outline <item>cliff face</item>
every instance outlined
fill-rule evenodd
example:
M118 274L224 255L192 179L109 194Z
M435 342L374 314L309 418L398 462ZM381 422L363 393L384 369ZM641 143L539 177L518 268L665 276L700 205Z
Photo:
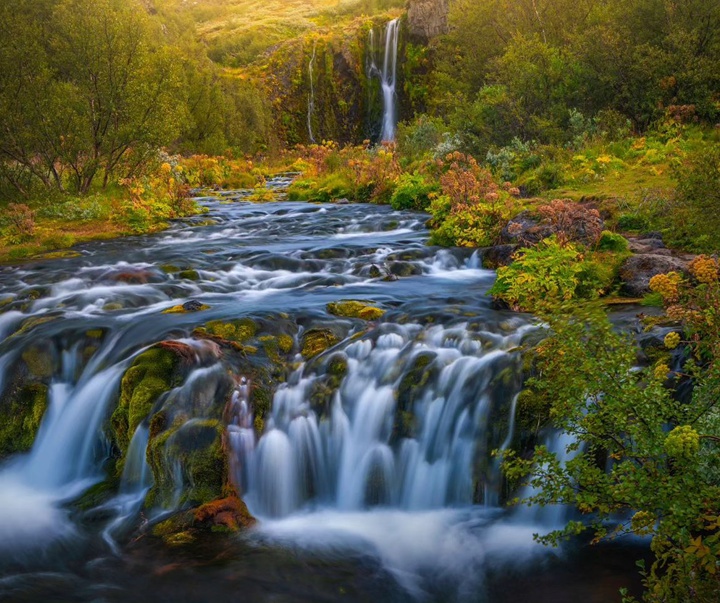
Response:
M448 32L448 24L449 0L410 0L407 17L408 17L408 27L411 37L425 41Z

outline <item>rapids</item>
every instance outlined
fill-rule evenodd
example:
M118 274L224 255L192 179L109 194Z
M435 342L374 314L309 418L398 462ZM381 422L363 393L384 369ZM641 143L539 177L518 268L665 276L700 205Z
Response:
M261 601L516 601L523 583L541 601L605 601L627 577L581 548L568 559L567 551L549 551L534 543L532 534L559 520L555 508L549 520L541 514L505 510L500 504L510 495L490 451L516 443L515 412L521 372L518 348L539 330L531 318L495 310L486 294L495 274L482 268L478 251L427 247L426 215L371 205L320 205L286 202L258 205L245 202L246 192L232 191L200 199L208 215L182 220L162 234L80 245L77 257L41 260L0 269L4 305L0 320L0 390L14 387L13 365L33 345L49 350L54 362L47 408L31 451L8 458L0 467L0 599L18 601L236 600ZM208 352L190 334L208 321L284 314L293 316L302 327L348 320L328 314L327 303L348 299L366 300L388 312L311 361L298 360L286 383L278 387L260 439L256 437L247 381L236 382L227 429L231 472L258 524L209 566L201 561L208 551L174 552L143 540L127 543L142 525L172 513L181 496L165 507L142 508L153 478L147 463L148 425L144 421L132 435L117 493L87 515L79 514L69 503L104 478L109 446L104 427L117 401L119 381L135 357L154 343L171 338L195 346L198 356ZM215 395L215 383L227 376L221 365L209 360L166 396L172 404ZM339 357L347 368L329 404L313 404L313 389L329 375ZM164 315L163 311L193 299L210 307L202 312ZM102 333L87 360L88 333ZM269 186L281 192L291 176L271 180Z

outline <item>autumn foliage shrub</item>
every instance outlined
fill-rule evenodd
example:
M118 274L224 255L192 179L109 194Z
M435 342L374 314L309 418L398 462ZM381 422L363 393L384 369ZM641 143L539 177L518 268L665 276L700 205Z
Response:
M456 152L446 156L445 160L437 161L441 174L440 178L441 194L429 204L433 227L432 242L436 244L475 247L484 247L492 245L499 241L501 231L506 222L518 212L518 204L515 198L516 192L509 183L501 186L495 182L490 171L480 166L472 156Z
M35 230L35 213L27 204L10 203L4 213L3 222L5 234L11 242L16 243L24 242L33 237Z

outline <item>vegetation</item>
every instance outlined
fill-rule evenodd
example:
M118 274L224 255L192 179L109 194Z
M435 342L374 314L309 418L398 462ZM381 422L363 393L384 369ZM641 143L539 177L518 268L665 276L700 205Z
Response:
M519 404L576 438L567 464L541 446L532 458L506 457L510 477L530 476L536 504L573 503L588 519L544 538L547 542L591 527L597 539L628 533L651 536L655 562L645 572L647 601L715 600L720 549L717 456L720 373L718 254L720 237L720 1L624 0L451 0L448 32L426 41L411 37L402 0L313 0L306 2L231 0L20 0L0 6L0 260L17 260L45 253L68 254L75 243L97 238L153 232L201 210L191 199L191 190L216 187L251 190L249 201L266 202L276 198L264 185L268 176L281 170L301 173L287 192L291 201L388 203L394 210L426 211L433 245L505 250L491 295L512 310L536 312L548 323L549 337L530 352L533 376ZM153 419L149 457L157 482L151 497L168 502L173 487L172 462L181 460L193 485L182 502L206 505L187 521L212 522L222 513L233 530L245 520L243 506L224 491L227 471L219 416L191 426L158 412ZM653 275L645 304L663 307L666 314L646 326L670 328L650 364L637 371L637 343L615 332L596 300L611 302L620 289L621 268L636 248L627 238L651 236L678 250L703 253L683 271ZM120 402L111 419L117 447L125 451L135 429L178 378L178 358L165 348L152 348L138 356L122 381ZM295 349L310 361L343 339L327 325L289 334L257 334L256 321L210 322L193 335L222 343L231 355L263 354L277 365ZM29 448L46 405L48 369L35 356L22 357L34 380L13 390L0 435L0 456ZM396 142L378 143L382 94L370 65L379 58L378 33L389 18L401 18L401 53L397 86L401 121ZM379 320L385 311L353 300L327 306L336 317ZM337 365L314 398L324 406L348 365ZM261 433L270 403L265 390L256 390L256 430ZM413 392L405 382L398 400L404 410ZM195 305L170 307L168 314L208 309ZM198 280L197 271L178 271L179 279ZM691 384L690 398L681 398L679 384ZM394 431L409 433L411 417Z
M644 571L647 601L685 601L691 592L693 601L714 601L718 592L717 561L720 550L720 528L717 503L720 484L715 466L720 438L720 423L716 405L720 394L718 363L720 341L715 327L720 298L717 260L702 256L693 263L689 280L672 274L654 277L652 286L665 300L668 320L677 328L665 336L666 355L642 370L636 370L636 343L617 333L601 309L590 306L556 308L546 316L550 330L549 337L532 350L535 376L528 384L537 404L547 408L553 426L574 437L569 460L563 463L545 447L537 447L533 459L524 460L509 452L505 463L510 476L531 472L530 483L538 489L529 500L538 504L572 503L587 517L584 522L570 522L565 529L542 537L545 542L556 542L561 536L593 529L596 540L628 534L651 535L655 562ZM673 396L674 386L689 377L695 382L691 401ZM669 363L671 350L676 360Z

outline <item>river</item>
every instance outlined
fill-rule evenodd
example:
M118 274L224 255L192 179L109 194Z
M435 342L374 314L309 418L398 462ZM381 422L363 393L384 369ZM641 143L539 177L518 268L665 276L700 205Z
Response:
M482 269L478 252L427 247L426 215L372 205L321 205L286 202L247 204L240 193L201 198L209 213L178 222L161 234L80 245L77 257L43 260L0 269L4 307L0 319L0 389L12 389L16 361L32 345L50 350L53 361L48 408L30 453L9 457L0 468L0 599L11 601L246 601L271 602L322 601L588 601L614 600L621 585L637 586L632 560L640 553L631 546L586 547L576 542L559 551L535 545L532 534L556 527L559 516L503 508L508 493L491 451L518 443L514 400L521 386L519 346L539 333L532 318L496 310L487 294L495 273ZM227 431L233 476L259 525L246 534L193 548L168 549L148 537L133 538L139 525L173 511L173 502L157 509L141 508L152 479L145 459L148 431L141 424L130 444L121 490L101 512L79 514L69 503L103 478L108 446L104 430L117 401L119 380L140 351L162 340L192 341L192 330L207 323L249 317L273 320L289 316L302 331L342 323L343 335L330 351L309 362L297 356L285 383L279 383L259 441L247 404L228 422ZM363 300L386 311L381 319L365 321L338 318L328 313L329 302ZM329 374L332 359L344 361L342 382L322 409L310 403L311 391ZM227 378L221 363L195 370L184 386L190 396L210 380ZM208 307L205 311L169 314L162 311L193 300ZM88 359L87 333L102 334ZM281 178L269 184L281 190L287 182ZM237 386L236 401L242 402L243 389Z

